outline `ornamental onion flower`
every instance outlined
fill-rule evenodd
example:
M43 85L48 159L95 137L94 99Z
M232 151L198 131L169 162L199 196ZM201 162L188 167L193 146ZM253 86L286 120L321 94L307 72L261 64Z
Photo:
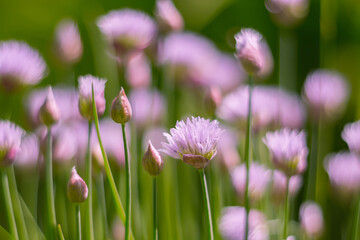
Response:
M191 119L187 117L186 121L177 121L175 128L170 129L170 134L164 132L167 142L162 144L163 148L162 151L173 158L180 159L198 169L202 169L206 167L210 160L215 156L217 151L216 149L217 143L223 130L219 129L219 123L215 120L210 122L210 120L199 117L192 117Z
M224 239L229 240L245 240L245 225L246 213L245 208L241 207L227 207L223 209L221 218L219 222L219 230ZM249 217L249 231L248 240L269 240L269 230L266 224L266 220L264 215L260 211L254 210L250 210Z
M321 208L318 204L314 202L309 201L304 203L303 203L300 208L300 212L301 226L309 238L314 239L318 239L322 235L324 228L324 223L323 214Z
M125 68L126 79L129 85L133 88L143 88L148 87L151 83L151 66L149 61L146 56L143 52L138 52L129 55L127 60L126 63L126 70Z
M13 123L9 121L0 121L0 167L5 167L11 165L15 160L17 156L17 155L20 151L21 142L23 137L25 133L24 130L19 127Z
M98 115L102 115L105 110L105 100L104 93L106 80L92 76L93 75L88 75L84 76L80 76L78 80L79 82L79 110L82 116L90 121L93 117L92 102L92 84L94 88L94 96L95 102L97 109Z
M13 92L23 87L37 84L44 77L46 69L46 64L41 56L38 51L30 47L26 42L12 40L8 41L0 42L0 84L5 91Z
M325 168L329 176L331 183L337 192L346 197L351 196L355 196L360 190L360 158L356 154L347 152L344 152L336 154L332 154L326 157Z
M347 84L343 76L338 73L334 71L324 70L316 70L307 76L303 92L304 98L310 109L314 118L316 119L320 117L320 115L326 119L336 118L342 111L348 98L349 89Z
M184 26L184 22L182 17L178 10L176 8L174 4L171 0L157 0L156 3L156 8L155 13L156 19L159 25L160 30L164 32L175 31L180 31L182 30Z
M244 68L248 73L256 76L262 78L270 74L272 70L273 66L273 61L271 52L266 42L261 34L255 30L250 28L244 28L239 32L235 35L236 45L236 56L242 64Z
M304 131L291 130L287 128L286 128L273 132L268 132L263 139L263 141L269 150L271 157L271 159L276 168L282 171L289 177L298 174L302 173L307 167L307 163L306 159L308 154L308 149L306 145L306 140Z
M342 137L347 144L350 150L355 153L360 154L360 121L357 121L357 122L346 124L343 131L342 132Z
M71 177L70 178L67 187L67 195L69 199L72 203L78 204L83 202L87 199L88 195L88 188L85 182L78 174L76 170L75 165L72 169Z
M110 44L115 48L117 54L121 55L129 51L143 50L149 46L154 39L157 32L157 28L154 20L149 16L143 12L137 10L129 9L123 9L119 10L114 10L103 16L98 19L97 24L101 31L105 36Z

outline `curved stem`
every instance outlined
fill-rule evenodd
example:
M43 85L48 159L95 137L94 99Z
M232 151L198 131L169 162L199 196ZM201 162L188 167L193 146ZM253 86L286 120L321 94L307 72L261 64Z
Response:
M9 226L11 235L17 240L19 239L16 225L15 218L12 205L10 191L9 187L8 178L6 171L6 169L2 168L0 170L1 178L1 182L4 193L4 198L6 210L8 221Z
M55 206L54 201L53 180L52 158L52 141L51 128L49 125L47 135L46 152L45 167L46 169L45 173L46 177L46 191L47 207L48 223L50 227L49 238L51 239L55 239L56 233L56 227L57 229L56 223Z
M202 186L203 194L203 199L206 212L207 223L208 237L209 240L213 240L214 238L212 221L211 214L211 210L209 196L208 191L206 178L204 170L199 170L200 177Z
M249 177L250 157L250 151L251 131L251 121L252 109L251 111L252 103L252 82L253 80L251 75L249 75L249 91L248 108L247 127L245 149L245 154L246 170L246 174L245 195L245 205L246 213L245 234L245 240L247 240L249 231L248 229L249 223L248 219L249 217L249 208L250 210L249 203Z
M77 236L77 240L81 240L81 220L80 205L78 204L77 203L75 207L76 211L75 209L76 219L76 224Z
M128 155L127 142L125 128L125 124L122 124L122 131L124 148L125 158L126 178L126 195L127 197L125 213L126 218L125 223L125 240L129 240L130 235L131 221L131 174L130 161Z
M158 240L158 229L157 212L157 179L155 176L153 179L153 238L154 240Z
M289 177L287 177L286 184L286 193L285 198L284 215L284 221L283 238L284 240L287 239L287 229L289 217Z
M84 203L86 204L85 209L85 223L86 239L92 240L94 239L93 226L93 222L92 201L92 166L90 149L92 124L92 123L91 119L88 124L88 139L86 156L85 165L85 182L87 183L88 189L88 198L86 202Z

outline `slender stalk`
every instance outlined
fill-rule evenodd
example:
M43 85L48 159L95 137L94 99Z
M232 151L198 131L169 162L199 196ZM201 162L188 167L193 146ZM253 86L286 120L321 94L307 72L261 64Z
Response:
M287 229L289 218L289 186L289 177L287 177L286 184L286 193L285 198L284 215L284 223L283 236L283 240L287 239Z
M125 215L123 206L117 190L115 182L112 174L111 171L109 162L103 146L100 134L98 117L97 113L96 106L94 99L94 95L93 86L92 88L92 97L93 107L94 121L97 133L97 135L102 155L104 162L104 166L107 177L109 181L110 188L113 199L115 202L116 210L123 223L125 222ZM131 239L135 239L134 238L131 233Z
M306 199L309 200L315 200L316 190L316 183L317 163L317 153L318 149L319 129L319 122L312 124L311 148L309 169L308 171L307 190L307 194Z
M200 177L203 191L203 199L206 212L207 223L208 237L209 240L214 240L213 228L211 214L210 202L209 197L207 183L205 174L204 170L199 170Z
M354 234L353 239L356 240L360 239L360 234L359 236L360 230L360 197L357 205L357 208L355 212L355 219L354 230Z
M59 223L57 227L58 239L62 240L65 240L62 230L61 226Z
M76 230L77 232L76 231L77 240L81 240L81 220L80 205L78 204L75 205L76 222Z
M245 147L245 153L246 173L245 196L245 205L246 213L245 234L245 240L247 240L249 231L248 232L249 220L248 222L250 206L249 205L249 177L250 157L250 151L251 131L251 115L252 109L251 111L252 103L252 85L253 80L251 75L249 75L249 91L248 108L247 127Z
M47 134L46 153L45 165L46 187L46 192L47 208L47 212L49 228L49 238L51 239L55 239L56 235L56 224L55 205L54 200L53 179L52 158L52 141L51 128L49 125Z
M86 202L85 203L85 225L86 239L93 240L94 240L93 223L92 201L92 166L90 148L91 135L92 125L92 121L90 120L88 124L88 139L86 156L85 165L85 182L87 183L88 189L88 198Z
M98 193L99 203L103 219L104 229L104 238L107 239L109 238L108 228L107 213L106 203L104 187L103 172L100 172L97 177L97 183Z
M126 178L126 198L127 196L126 205L126 209L125 217L126 215L125 226L125 240L129 240L130 235L131 223L131 174L130 161L128 155L127 142L125 128L125 124L121 124L122 128L123 141L124 147L125 158Z
M6 210L8 221L9 226L11 235L15 238L14 239L18 240L19 238L16 225L15 218L12 205L10 191L9 187L8 178L6 171L6 169L2 168L0 170L1 178L1 182L4 193L4 199Z
M153 238L154 240L158 240L158 228L157 211L157 179L155 176L153 179Z

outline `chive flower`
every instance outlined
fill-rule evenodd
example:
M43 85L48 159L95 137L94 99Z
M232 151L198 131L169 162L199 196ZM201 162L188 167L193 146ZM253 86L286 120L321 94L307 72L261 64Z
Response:
M0 167L5 167L11 165L15 160L17 156L17 155L20 151L21 142L23 137L25 133L24 130L19 127L13 123L9 121L0 121Z

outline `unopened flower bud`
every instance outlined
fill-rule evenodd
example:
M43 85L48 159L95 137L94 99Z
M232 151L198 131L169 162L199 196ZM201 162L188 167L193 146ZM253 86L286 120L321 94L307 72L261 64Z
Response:
M83 179L79 176L76 170L75 165L72 169L72 172L71 177L68 183L67 193L69 200L73 203L81 203L85 201L87 199L88 195L88 188L86 184Z
M149 140L148 144L148 148L146 152L143 157L142 162L143 166L148 173L153 176L155 176L159 175L163 168L164 163L162 158L158 151L154 148L150 140Z
M121 88L121 89L118 96L113 100L111 110L111 116L113 120L117 123L124 124L130 120L132 116L132 111L130 103L127 97L123 88Z
M156 4L156 9L155 14L161 31L165 32L174 31L179 31L183 29L184 25L183 19L181 15L171 0L158 0Z
M47 97L44 102L40 109L39 113L39 117L42 123L48 126L52 125L58 122L60 118L60 112L57 106L51 87L49 87Z

